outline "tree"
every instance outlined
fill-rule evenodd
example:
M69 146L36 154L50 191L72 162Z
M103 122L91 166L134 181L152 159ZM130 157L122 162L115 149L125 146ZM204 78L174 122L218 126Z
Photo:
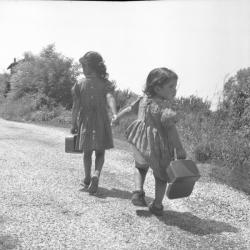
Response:
M38 102L49 107L58 105L60 104L68 109L71 109L72 103L71 88L76 83L79 72L78 67L74 64L72 59L66 57L61 54L56 52L54 45L49 45L43 49L38 57L29 53L25 53L25 60L21 63L17 65L16 73L12 75L10 80L13 90L11 94L12 99L16 100L28 94L31 95L35 95L39 98Z
M137 98L137 95L128 89L123 90L117 89L116 89L114 93L114 95L116 102L117 110L119 110L121 109L130 103Z
M229 121L230 119L230 127L235 130L245 129L249 131L250 117L250 68L245 68L247 69L242 69L237 72L235 76L231 77L224 85L223 92L223 99L220 105L220 109L226 113Z
M5 73L4 74L0 74L0 96L8 97L7 96L10 90L10 85L9 78L10 78L9 74Z

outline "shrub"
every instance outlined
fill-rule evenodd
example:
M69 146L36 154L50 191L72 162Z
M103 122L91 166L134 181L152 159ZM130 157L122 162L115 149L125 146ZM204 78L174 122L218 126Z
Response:
M201 144L197 146L196 147L194 151L195 156L195 160L196 160L203 163L208 161L212 159L212 153L214 149L213 148L213 144L212 144L206 143L208 144Z
M64 110L65 109L61 106L55 107L53 109L49 109L45 106L44 106L40 108L42 109L36 111L31 114L30 115L30 120L35 121L47 122L61 115Z
M231 129L235 131L238 130L244 129L245 126L249 128L250 120L249 116L250 112L250 68L245 68L247 69L242 69L237 72L235 76L231 77L224 85L223 94L223 99L220 104L219 108L227 114L227 118L230 122L229 124Z
M114 97L116 101L116 107L118 111L122 109L132 102L133 101L139 96L137 95L128 89L123 90L119 89L115 89L114 93Z
M2 74L0 74L0 98L5 97L7 97L8 93L10 90L10 83L9 81L10 75L6 73Z
M17 100L28 94L31 95L35 94L42 98L42 105L52 106L50 105L61 105L69 109L72 105L71 87L76 83L76 78L79 72L77 65L74 64L72 59L65 57L61 54L56 52L54 45L49 45L43 49L39 56L28 55L24 60L16 66L16 73L13 74L10 79L11 88L10 97L13 101Z
M37 109L36 108L37 103L36 101L36 97L32 95L27 95L17 100L13 101L9 99L6 101L2 103L0 110L0 115L5 118L7 119L18 120L24 120L26 115L27 117L29 113L30 113Z

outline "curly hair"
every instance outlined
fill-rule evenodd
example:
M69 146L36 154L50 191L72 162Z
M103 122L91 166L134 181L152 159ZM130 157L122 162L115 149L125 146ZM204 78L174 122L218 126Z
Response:
M88 51L84 56L79 59L79 61L82 65L83 69L85 69L87 68L96 73L100 78L104 79L108 79L108 75L107 71L106 66L102 57L99 53L92 51Z
M151 97L155 96L156 94L154 90L155 86L164 86L162 85L167 84L172 80L177 80L178 78L177 74L171 70L167 68L161 67L163 68L156 68L151 71L150 72L147 78L145 88L143 92L148 96Z

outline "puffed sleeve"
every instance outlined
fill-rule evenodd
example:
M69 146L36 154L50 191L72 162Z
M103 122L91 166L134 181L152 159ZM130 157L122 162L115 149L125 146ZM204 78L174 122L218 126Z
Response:
M136 114L138 114L140 101L141 101L142 97L138 97L136 100L129 105L131 107L131 111Z
M106 80L105 83L105 92L106 94L109 93L113 94L115 89L115 84L113 82Z
M178 122L178 116L176 112L171 109L167 108L163 110L161 116L161 124L162 122L163 127L168 128L174 125Z

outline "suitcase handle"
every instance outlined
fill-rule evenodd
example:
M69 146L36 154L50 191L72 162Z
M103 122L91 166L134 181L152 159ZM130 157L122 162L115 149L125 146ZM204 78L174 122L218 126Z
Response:
M174 148L174 161L178 160L177 159L177 155L176 148Z

